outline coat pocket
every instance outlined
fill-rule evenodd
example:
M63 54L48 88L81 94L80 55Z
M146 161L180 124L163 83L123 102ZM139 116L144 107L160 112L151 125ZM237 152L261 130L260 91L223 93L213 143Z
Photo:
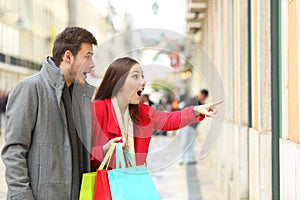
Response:
M47 171L46 178L48 183L54 183L69 184L71 183L72 171L71 149L67 146L58 144L41 144L40 147L40 161L41 169ZM39 175L42 176L42 174Z

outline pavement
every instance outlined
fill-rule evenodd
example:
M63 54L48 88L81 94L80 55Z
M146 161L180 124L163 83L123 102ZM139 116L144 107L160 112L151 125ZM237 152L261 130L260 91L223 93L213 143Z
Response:
M162 200L219 200L223 199L220 191L214 183L213 172L211 169L209 159L202 160L198 160L196 164L192 165L178 165L178 155L179 157L178 148L179 138L175 135L171 136L154 136L151 141L148 160L148 168L155 185L160 195ZM155 151L155 149L160 148L169 144L167 148L163 148L163 152L161 152L159 156L151 156L151 151ZM200 145L198 140L196 140L195 153L200 152ZM169 157L173 157L172 161L170 161ZM167 164L166 165L166 161L171 163ZM152 170L156 168L159 170Z
M210 164L209 159L199 161L194 165L179 165L177 161L178 157L178 138L175 134L170 136L154 136L150 143L149 156L147 162L150 173L154 183L160 195L162 200L219 200L223 199L219 190L215 185L213 175L210 169ZM7 188L4 176L5 168L0 158L0 200L5 200ZM3 129L0 138L0 151L4 144ZM201 145L196 143L195 148L195 152L199 152L197 150ZM154 152L160 152L157 154Z

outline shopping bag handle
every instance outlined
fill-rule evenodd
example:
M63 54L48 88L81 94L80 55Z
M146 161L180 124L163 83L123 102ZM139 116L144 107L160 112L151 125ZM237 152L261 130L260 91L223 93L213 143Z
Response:
M131 167L136 166L134 160L133 162L132 154L131 156L130 152L126 151L128 152L125 152L125 159L128 167L129 166L133 166Z
M116 169L122 168L126 168L126 166L124 156L123 150L122 143L118 143L116 146Z
M106 171L108 168L108 166L110 162L112 156L115 148L117 144L118 143L112 143L104 158L99 167L98 170L102 170L106 164Z
M118 143L116 146L116 167L117 169L122 168L126 168L126 164L129 168L129 166L135 166L134 162L131 155L128 151L126 152L123 151L123 148L121 143Z

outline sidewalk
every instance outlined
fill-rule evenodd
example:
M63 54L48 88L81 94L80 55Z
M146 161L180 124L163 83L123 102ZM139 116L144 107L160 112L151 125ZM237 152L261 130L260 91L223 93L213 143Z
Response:
M203 160L194 165L179 165L176 159L174 159L174 162L167 166L162 169L155 171L151 172L151 175L156 187L161 195L162 200L219 200L223 199L218 189L214 184L212 171L210 169L209 160ZM151 152L148 161L148 167L150 171L160 162L163 162L173 155L174 158L177 152L178 143L176 135L172 137L168 136L154 136L151 142L150 148L149 152L154 151L158 148L173 141L175 143L169 146L170 149L165 148L159 159L158 156L151 157ZM197 149L200 145L195 144L197 153Z

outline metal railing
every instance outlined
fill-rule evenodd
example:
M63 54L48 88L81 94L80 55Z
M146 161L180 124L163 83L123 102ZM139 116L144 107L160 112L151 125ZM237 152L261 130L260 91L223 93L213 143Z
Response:
M41 67L41 64L36 63L28 60L24 59L9 55L5 54L4 54L0 52L0 64L1 62L17 66L26 68L31 70L35 70L39 71Z

